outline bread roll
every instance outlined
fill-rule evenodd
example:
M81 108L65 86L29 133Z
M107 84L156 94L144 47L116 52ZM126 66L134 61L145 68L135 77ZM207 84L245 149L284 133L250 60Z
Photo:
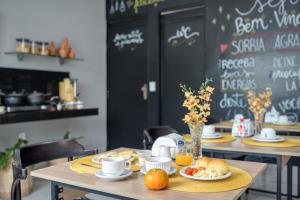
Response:
M195 167L198 168L202 168L207 169L208 166L211 160L207 157L203 157L201 158L195 162Z
M208 167L207 169L211 171L216 171L219 175L219 173L223 175L227 174L229 170L229 166L226 161L222 160L211 160L213 161L209 162Z

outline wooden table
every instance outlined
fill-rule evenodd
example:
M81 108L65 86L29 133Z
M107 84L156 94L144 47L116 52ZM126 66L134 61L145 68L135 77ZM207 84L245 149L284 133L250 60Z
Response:
M283 126L275 125L268 123L264 123L264 127L268 127L273 128L277 131L280 132L291 132L300 133L300 129L298 124L300 124L300 123L297 123L297 126L293 128L287 126ZM222 129L231 130L233 125L233 122L229 121L224 121L215 123L211 124L213 125L218 129Z
M62 164L38 170L31 172L31 176L51 181L52 185L51 200L58 200L58 191L60 186L64 186L73 188L92 193L103 195L120 199L139 199L148 200L152 199L163 200L170 199L174 200L178 199L179 200L183 199L188 200L234 200L239 198L244 193L247 188L246 187L241 189L225 192L215 193L196 193L178 192L169 190L153 191L146 189L143 182L143 175L137 172L127 179L121 181L111 182L103 180L91 174L83 174L77 173L69 169L68 163L64 163ZM252 176L253 180L263 171L266 169L266 164L252 162L227 160L231 166L235 166L248 172Z
M271 147L267 147L248 145L243 143L241 138L237 138L234 142L220 143L205 143L203 146L203 150L210 153L214 156L214 153L236 153L242 155L246 155L264 157L272 158L276 159L277 173L277 187L276 192L278 200L281 199L282 194L281 193L281 182L282 168L287 165L291 157L300 157L300 147L276 148ZM288 199L292 199L292 166L288 164ZM296 137L286 136L288 138L293 138L300 139L300 137ZM298 166L298 172L300 171ZM261 189L257 191L262 191ZM298 184L299 186L299 179Z

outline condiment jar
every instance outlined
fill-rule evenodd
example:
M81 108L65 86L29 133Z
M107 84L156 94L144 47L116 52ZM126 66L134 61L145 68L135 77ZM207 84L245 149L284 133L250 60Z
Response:
M41 42L41 49L40 53L41 55L48 56L49 54L48 45L50 44L47 42Z
M34 54L40 54L40 51L41 43L33 40L32 42L31 40L31 53Z
M17 38L16 40L18 43L16 48L16 52L25 53L29 53L30 51L30 40L25 38Z

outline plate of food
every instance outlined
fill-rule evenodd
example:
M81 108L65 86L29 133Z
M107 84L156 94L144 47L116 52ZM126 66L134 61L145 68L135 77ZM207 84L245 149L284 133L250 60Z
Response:
M184 177L195 180L206 181L211 181L220 180L228 178L233 174L230 170L229 166L226 161L218 159L210 159L206 157L203 157L195 162L195 165L188 166L183 168L180 170L180 174Z
M92 162L99 164L102 164L102 159L110 157L122 157L126 159L126 161L133 161L135 159L134 154L134 152L132 151L123 151L119 152L110 152L103 154L97 155L92 158Z

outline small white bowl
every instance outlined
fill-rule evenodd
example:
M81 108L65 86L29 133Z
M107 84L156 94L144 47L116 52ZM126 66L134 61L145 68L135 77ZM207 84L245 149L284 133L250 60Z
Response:
M146 170L147 172L152 169L160 169L164 170L168 173L170 171L171 167L172 160L171 158L163 157L147 157L145 163Z

